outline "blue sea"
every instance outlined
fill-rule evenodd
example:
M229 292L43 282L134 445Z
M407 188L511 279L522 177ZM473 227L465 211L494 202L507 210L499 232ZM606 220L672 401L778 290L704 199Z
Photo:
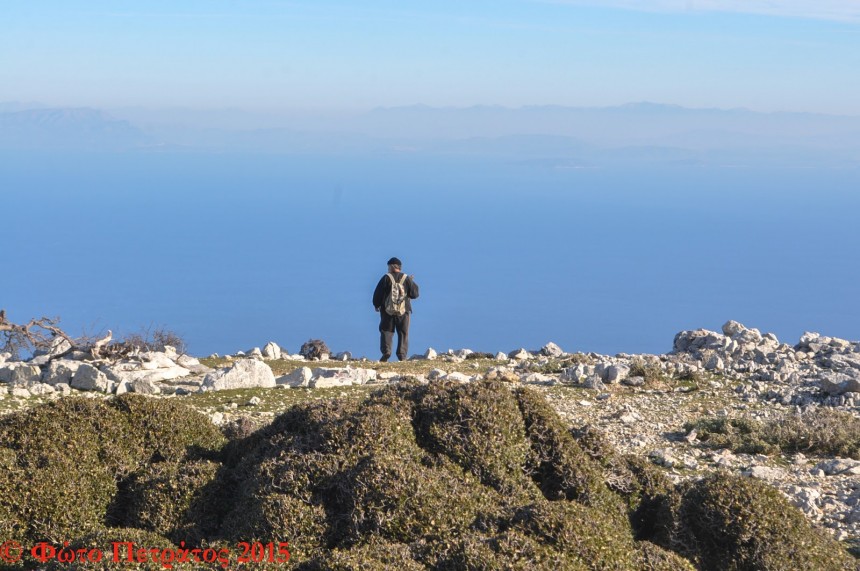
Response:
M535 349L552 340L568 351L666 353L676 331L702 327L716 330L731 318L793 344L806 329L855 340L860 338L860 169L760 168L673 166L577 169L491 158L403 154L300 155L171 152L85 153L0 153L0 305L14 322L44 315L59 316L70 333L96 334L111 329L116 337L161 325L184 336L193 354L230 353L274 341L295 353L308 338L321 338L334 350L378 358L377 318L370 297L389 257L398 256L421 287L421 296L414 304L410 353L458 348L486 351Z

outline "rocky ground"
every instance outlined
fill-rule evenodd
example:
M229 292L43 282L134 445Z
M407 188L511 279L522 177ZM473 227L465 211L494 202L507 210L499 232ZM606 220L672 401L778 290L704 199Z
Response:
M607 355L568 353L551 343L536 351L520 349L507 353L477 354L465 349L439 354L432 350L401 364L354 360L344 353L336 360L324 355L313 361L284 352L275 344L230 356L194 359L171 350L138 353L117 361L100 361L87 354L65 353L63 347L25 362L12 362L8 355L0 356L0 412L8 412L75 393L101 399L128 391L179 399L205 412L219 425L244 415L263 425L297 401L335 397L360 398L378 386L410 377L427 383L444 377L466 383L483 378L498 378L514 384L527 384L543 392L573 429L588 425L601 430L618 449L647 457L678 481L721 469L766 481L780 490L810 518L856 549L860 544L860 460L823 454L817 448L762 454L737 453L705 443L689 425L704 418L730 418L766 421L800 416L801 421L822 409L860 419L860 343L807 333L794 345L782 343L775 337L730 321L718 332L702 330L680 332L673 341L673 351L663 355Z

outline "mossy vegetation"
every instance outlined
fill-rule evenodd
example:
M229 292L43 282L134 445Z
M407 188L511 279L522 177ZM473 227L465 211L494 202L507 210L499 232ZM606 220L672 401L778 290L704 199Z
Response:
M0 523L6 536L30 544L43 540L109 549L111 541L134 541L149 547L234 546L239 542L289 542L290 561L272 569L598 570L690 570L694 561L703 569L784 569L789 556L814 569L849 569L850 556L816 530L774 490L746 481L710 479L676 490L652 464L619 454L592 429L571 430L535 390L489 381L471 383L404 383L384 387L362 399L349 398L307 402L294 406L261 428L245 421L218 431L206 418L172 400L129 395L110 400L66 399L7 417L0 424L0 484L9 492L0 499Z
M767 571L788 569L857 570L857 561L834 540L812 526L799 510L795 509L779 491L757 480L720 474L716 474L701 480L686 484L676 496L666 503L666 510L660 524L663 528L660 540L673 547L693 561L704 571L753 569Z
M746 418L704 418L684 426L687 431L696 430L698 439L707 445L717 448L727 448L736 452L769 454L799 452L846 457L860 459L860 418L850 413L831 409L816 409L800 415L792 413L765 421Z

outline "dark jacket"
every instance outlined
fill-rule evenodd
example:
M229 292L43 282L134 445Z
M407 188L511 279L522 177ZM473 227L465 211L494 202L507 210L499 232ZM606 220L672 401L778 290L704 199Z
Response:
M391 291L391 284L386 274L382 276L375 289L372 300L374 308L384 311L385 300ZM407 297L405 304L407 313L412 313L411 300L419 297L419 285L413 281L411 277L406 276L404 287ZM402 272L397 272L393 274L396 281L400 282Z

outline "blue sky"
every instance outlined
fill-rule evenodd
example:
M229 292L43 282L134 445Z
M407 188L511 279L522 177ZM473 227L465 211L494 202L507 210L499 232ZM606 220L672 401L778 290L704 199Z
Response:
M493 104L512 106L548 104L598 106L645 100L697 107L744 107L764 111L794 110L860 115L860 0L730 0L609 0L601 2L578 0L363 1L169 1L75 0L23 2L0 0L0 101L37 101L52 105L183 107L210 108L353 110L420 103L438 106Z

